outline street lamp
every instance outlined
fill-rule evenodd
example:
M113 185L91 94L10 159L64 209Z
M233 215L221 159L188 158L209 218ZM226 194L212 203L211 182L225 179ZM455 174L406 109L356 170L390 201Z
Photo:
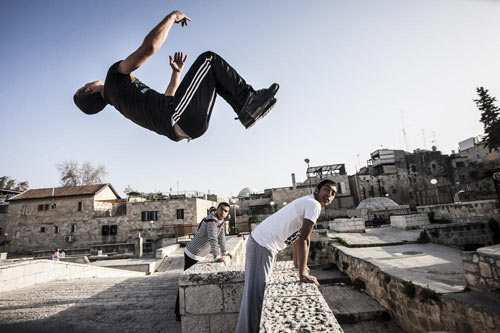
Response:
M433 178L433 179L430 180L430 183L435 186L436 191L437 201L438 205L440 203L439 196L439 192L437 186L438 180L437 180Z
M233 229L231 231L231 234L234 234L236 229L237 216L236 207L237 209L236 205L237 201L233 198L229 201L233 204L234 204L233 213L234 211L234 226L231 228L229 229ZM249 231L250 229L250 224L249 226Z
M272 209L272 211L271 209L272 213L274 213L274 209L275 203L274 201L270 201L270 203L269 203Z
M311 180L308 174L309 164L310 160L307 158L304 159L304 160L307 164L307 166L306 175L309 180L310 190L311 194L313 193L312 189Z

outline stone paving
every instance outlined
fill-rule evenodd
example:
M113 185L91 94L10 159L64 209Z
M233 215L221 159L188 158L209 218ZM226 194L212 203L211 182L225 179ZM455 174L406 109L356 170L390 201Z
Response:
M181 332L181 324L175 320L174 308L177 290L177 281L183 267L183 249L178 249L158 267L159 272L153 275L135 278L117 278L79 279L46 283L18 290L3 293L0 302L0 332L135 332L139 331L160 332Z
M349 246L362 245L371 245L373 246L380 245L415 242L418 238L422 230L404 230L393 228L389 225L376 228L367 228L364 233L341 233L330 231L328 232L328 236L332 238L341 237Z

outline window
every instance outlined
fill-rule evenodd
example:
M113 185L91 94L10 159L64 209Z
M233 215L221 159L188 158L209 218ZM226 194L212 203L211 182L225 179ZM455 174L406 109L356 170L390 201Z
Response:
M83 202L78 202L77 206L77 210L78 212L82 211L83 206Z
M4 214L8 213L8 205L0 205L0 214Z
M3 234L3 228L0 228L0 236L4 235Z
M44 233L45 231L45 227L41 227L40 229L40 233Z
M462 161L458 161L460 162L456 162L456 166L459 167L464 167L465 165L466 164Z
M27 206L22 206L21 209L21 215L23 216L27 215Z
M141 214L141 220L144 221L157 221L158 211L143 211Z
M54 226L54 233L59 233L59 227L58 226Z
M102 235L105 236L109 235L110 234L110 230L109 225L103 225L102 228Z
M76 232L76 224L71 224L70 228L70 232L72 233Z
M110 228L110 235L117 235L117 225L111 225Z
M177 219L184 219L184 209L177 209Z
M47 204L41 204L39 205L38 206L38 211L45 211L49 210L49 205ZM55 204L56 203L52 204L53 208L51 209L55 209Z

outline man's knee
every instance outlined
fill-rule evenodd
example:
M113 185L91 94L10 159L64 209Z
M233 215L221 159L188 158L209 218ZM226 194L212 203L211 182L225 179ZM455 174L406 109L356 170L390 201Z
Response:
M216 53L215 53L211 51L206 51L202 53L198 56L198 59L203 61L207 59L212 59L215 55L216 57Z

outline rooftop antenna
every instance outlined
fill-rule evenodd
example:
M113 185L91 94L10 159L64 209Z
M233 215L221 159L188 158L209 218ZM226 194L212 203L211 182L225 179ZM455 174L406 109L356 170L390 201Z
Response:
M405 128L403 116L403 110L400 110L401 116L402 130L404 138L405 143L406 151L409 151L407 140L407 138Z
M426 140L425 133L424 129L421 129L424 142L424 149L428 150L427 149Z

